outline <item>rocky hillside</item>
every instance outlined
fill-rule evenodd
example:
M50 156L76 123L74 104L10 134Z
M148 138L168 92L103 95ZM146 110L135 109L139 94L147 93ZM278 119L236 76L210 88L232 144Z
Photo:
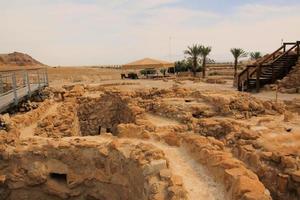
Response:
M15 53L4 54L0 54L0 66L43 66L45 65L41 63L30 56L29 55L18 52L13 52Z

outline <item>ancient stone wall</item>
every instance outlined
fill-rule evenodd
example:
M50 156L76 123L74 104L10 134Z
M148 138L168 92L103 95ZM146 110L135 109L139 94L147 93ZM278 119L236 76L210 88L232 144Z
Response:
M263 148L256 140L259 137L257 133L248 131L246 132L236 133L233 137L237 139L229 141L236 141L232 145L233 152L235 156L244 162L258 175L265 186L269 188L275 200L276 199L281 199L298 200L300 197L300 164L298 156L294 155L288 155L284 153L276 152L271 152Z
M15 128L19 128L23 127L28 126L34 123L39 119L41 118L41 117L53 103L51 100L46 100L42 103L41 103L37 109L31 111L24 114L19 114L12 116L11 117L11 123Z
M231 200L259 200L271 200L270 193L260 181L257 175L247 168L244 163L233 157L231 153L226 151L224 143L211 137L206 137L184 132L179 133L176 131L171 132L167 131L151 132L146 135L144 129L148 127L142 125L138 126L133 124L129 125L122 125L122 124L118 126L119 128L119 137L140 138L147 139L152 138L156 140L163 141L171 146L183 147L195 160L205 166L212 176L219 182L223 184L227 192L226 197Z
M102 131L107 132L116 133L116 129L118 124L123 123L130 123L135 122L136 116L140 110L135 110L130 104L129 106L129 101L117 94L112 93L108 93L98 98L79 98L78 118L79 118L81 132L83 136L88 135L99 135Z
M106 143L99 143L91 141L76 139L67 142L62 140L58 141L43 140L39 139L39 141L33 141L16 147L6 148L1 148L0 161L0 199L19 200L27 199L36 200L41 199L46 200L71 199L75 200L79 199L100 200L146 200L148 199L159 200L163 199L182 200L186 199L186 192L181 183L173 180L177 179L168 168L168 162L164 156L164 153L151 145L142 144L134 145L127 143L120 143L116 140Z
M75 100L69 99L71 100L69 100L58 105L56 112L50 114L40 121L38 122L37 127L34 132L34 135L38 136L47 137L61 137L80 136L81 134L80 135L79 121L77 115L77 108L78 106Z
M256 174L246 168L244 164L240 161L234 158L231 153L224 151L223 143L220 142L211 138L208 138L195 135L191 135L187 136L182 136L182 144L189 150L196 160L204 164L215 178L220 181L225 185L227 191L228 199L237 200L245 199L246 200L256 199L265 200L270 200L271 198L269 192L259 180Z

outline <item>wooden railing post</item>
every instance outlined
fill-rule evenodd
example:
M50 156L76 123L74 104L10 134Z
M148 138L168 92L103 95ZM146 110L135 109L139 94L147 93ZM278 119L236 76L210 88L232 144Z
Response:
M12 82L14 97L14 101L15 105L18 105L18 102L17 89L16 76L15 71L12 75Z
M256 92L258 93L260 89L260 79L261 69L261 65L258 65L257 69L256 67Z
M297 55L299 59L300 53L300 41L297 41Z
M249 89L250 79L249 69L248 67L246 73L247 71L247 91Z
M271 64L272 74L272 83L276 82L275 81L275 75L274 66L275 65Z
M286 44L284 42L283 47L284 45L283 50L285 53L286 51Z

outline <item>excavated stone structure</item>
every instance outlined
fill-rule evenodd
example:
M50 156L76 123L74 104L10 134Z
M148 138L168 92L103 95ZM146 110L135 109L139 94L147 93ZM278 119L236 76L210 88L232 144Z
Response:
M134 145L126 143L119 143L117 139L109 138L107 143L81 140L80 138L69 141L42 140L38 139L24 142L13 147L5 148L1 147L0 181L0 199L18 200L27 199L50 199L87 199L108 200L128 199L132 200L151 199L186 199L186 193L182 185L174 182L172 173L168 169L168 162L164 156L163 152L151 146L143 144ZM162 175L166 172L169 175ZM143 156L147 153L147 157Z
M104 87L65 86L63 97L42 103L38 108L28 113L4 118L9 122L9 130L0 130L0 200L31 199L83 199L94 200L123 199L184 200L190 198L182 180L186 177L176 176L165 153L155 146L152 142L186 150L188 155L197 163L205 167L213 179L224 186L225 200L257 200L284 199L295 200L300 197L299 184L299 160L296 153L287 155L268 151L261 143L260 139L264 133L252 130L245 122L255 118L283 115L285 120L292 120L283 103L271 101L262 101L247 94L242 95L238 93L233 94L191 90L175 86L169 89L149 89L126 92ZM167 125L158 126L157 121L150 121L149 115L159 116L158 120L171 119L177 122L173 124L168 121ZM24 132L23 127L34 126L32 137L19 138ZM56 112L46 113L48 107ZM53 94L53 89L47 89ZM89 97L89 92L95 93Z
M181 93L173 93L173 96L168 90L165 95L161 94L155 101L151 101L146 97L141 95L143 99L141 100L139 105L148 111L153 113L178 120L188 126L188 130L191 130L204 136L214 137L231 150L235 157L243 161L251 170L257 174L260 179L270 191L275 199L284 199L297 200L300 196L298 177L300 164L297 155L288 155L283 152L270 152L261 145L257 140L264 134L249 129L249 126L238 120L251 119L251 117L284 115L284 120L288 120L290 115L283 103L272 101L261 101L247 94L229 95L223 95L206 92L191 92L187 96L187 92ZM288 103L287 107L294 111L296 106L296 100L292 103ZM179 145L178 139L172 139L170 144ZM129 135L124 131L122 131L124 135ZM185 94L183 99L181 94Z
M120 96L120 94L109 93L102 96L103 97L95 98L86 98L84 97L79 99L78 116L80 125L80 129L83 136L90 135L99 135L103 131L109 132L115 134L117 126L122 123L131 123L135 122L136 115L138 114L138 111L131 108L128 101Z

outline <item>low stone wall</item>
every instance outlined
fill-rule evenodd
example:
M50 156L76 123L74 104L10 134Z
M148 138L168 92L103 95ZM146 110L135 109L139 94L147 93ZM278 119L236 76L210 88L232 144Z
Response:
M134 145L127 143L121 143L116 140L108 138L108 143L89 141L80 138L69 141L60 140L56 141L47 139L32 140L27 142L23 141L22 146L6 148L0 146L1 150L0 157L0 199L18 200L27 199L35 200L42 199L47 200L70 199L76 200L82 199L97 200L146 200L150 199L157 200L182 200L186 199L186 192L178 178L172 174L168 167L168 162L164 156L164 153L151 145L141 144Z
M21 128L27 126L29 126L39 120L41 117L53 103L51 100L45 100L44 102L40 104L38 108L28 112L24 114L18 114L11 117L11 122L13 126L17 128Z
M241 138L236 141L238 144L233 144L232 150L235 156L241 160L260 177L261 180L264 184L271 192L274 199L278 199L283 200L287 199L292 200L298 200L300 197L300 164L297 155L287 155L283 153L277 152L270 152L259 145L257 141L258 135L255 133L248 132L248 137L245 138L246 134L240 134L244 136L235 135L235 138Z
M81 132L83 136L88 135L99 135L105 128L107 132L116 133L117 125L121 123L131 123L135 122L137 115L143 110L130 104L128 100L117 93L105 93L102 97L96 98L87 98L83 97L78 100L79 107L78 108L78 115L80 126Z
M233 157L231 153L226 151L224 143L211 137L206 137L188 133L179 133L170 129L151 132L151 130L147 131L147 127L142 125L138 126L133 124L124 125L120 124L118 129L120 137L151 139L162 141L171 146L183 147L188 150L188 151L196 161L205 166L212 176L219 182L223 184L227 192L226 197L231 200L271 200L270 193L259 180L257 175L247 168L244 163Z
M19 137L21 133L20 134L20 129L24 127L29 126L33 124L41 118L42 116L53 103L51 100L46 100L42 103L38 105L40 106L36 109L35 109L23 114L19 114L11 116L9 116L9 114L2 115L0 116L1 120L5 123L6 127L7 130L0 130L0 144L3 143L11 144L15 142Z
M50 114L40 121L38 122L37 127L34 132L34 135L38 136L47 137L62 137L79 136L81 135L79 125L79 121L77 115L77 110L78 106L75 100L71 99L67 101L60 104L57 108L56 112Z
M197 161L201 163L206 166L213 176L224 184L227 191L228 199L237 200L271 200L269 192L259 180L256 174L246 168L244 164L240 161L234 158L231 153L228 153L223 149L218 141L211 140L209 143L207 138L203 137L195 136L189 136L187 137L183 137L182 144L187 148Z

